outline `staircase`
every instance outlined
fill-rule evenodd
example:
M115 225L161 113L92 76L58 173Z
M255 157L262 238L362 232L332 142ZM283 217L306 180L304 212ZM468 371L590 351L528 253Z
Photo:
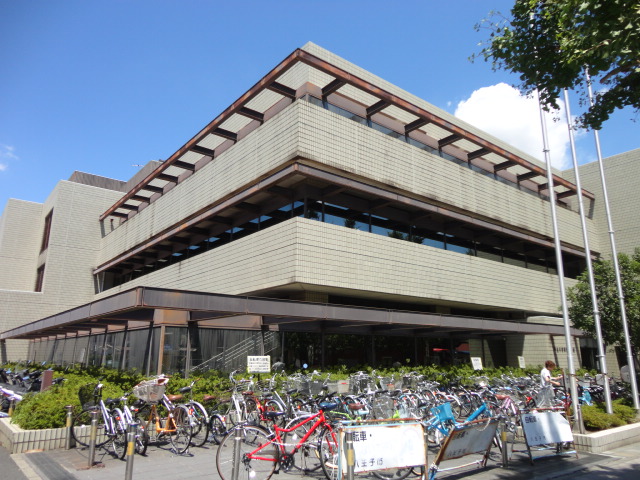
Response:
M256 332L250 337L242 341L198 365L192 367L190 371L205 371L213 369L225 372L230 372L234 370L246 370L246 357L257 355L268 355L272 352L276 352L280 347L280 336L278 332L266 331L268 332ZM264 343L264 350L261 348Z

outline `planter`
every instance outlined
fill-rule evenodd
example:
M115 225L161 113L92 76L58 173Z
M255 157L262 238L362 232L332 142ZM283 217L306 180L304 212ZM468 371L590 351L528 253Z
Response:
M0 418L0 444L9 451L10 454L23 453L33 450L51 450L65 448L67 435L67 429L63 428L34 430L25 430L14 424L10 423L11 418Z
M619 427L586 434L574 434L574 442L577 450L592 453L600 453L624 446L636 443L640 443L640 422Z

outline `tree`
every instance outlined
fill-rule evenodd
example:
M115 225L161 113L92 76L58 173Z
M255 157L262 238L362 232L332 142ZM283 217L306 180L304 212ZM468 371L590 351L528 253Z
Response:
M490 17L476 26L477 31L487 25L491 32L487 43L478 56L492 62L494 70L502 69L519 74L521 84L517 86L523 93L530 94L537 89L545 109L558 108L557 101L564 88L573 89L581 94L581 104L588 105L587 91L584 82L584 68L588 68L589 74L603 86L595 95L594 104L577 121L582 126L598 130L614 110L629 106L640 112L640 0L516 0L508 20L496 12L491 12Z
M612 345L618 343L624 347L624 339L623 330L620 318L620 307L616 284L613 262L606 260L600 260L593 263L594 278L596 285L596 293L600 315L602 335L605 344ZM619 265L631 343L634 350L640 343L640 248L637 248L632 256L622 253L618 255ZM586 271L578 279L578 283L567 290L567 297L570 304L568 310L569 316L574 326L584 331L596 339L593 311L588 275Z

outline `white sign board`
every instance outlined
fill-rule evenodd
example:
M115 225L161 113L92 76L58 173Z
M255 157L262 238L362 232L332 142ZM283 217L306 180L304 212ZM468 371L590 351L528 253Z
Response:
M534 412L525 414L521 414L521 419L528 446L533 446L547 444L566 442L573 442L573 436L569 422L560 412Z
M481 357L471 357L470 359L474 370L481 370L483 369L482 365L482 361Z
M341 444L346 445L344 438L346 431L353 432L353 444L355 456L355 464L354 471L357 473L392 468L396 468L425 465L426 461L423 428L421 424L388 424L384 425L374 425L347 427L341 431ZM342 456L341 463L343 474L347 473L347 464L345 454L346 448L342 448Z
M247 369L248 373L269 373L271 368L270 361L270 356L247 356Z
M519 368L523 368L522 369L526 368L525 356L518 356L517 359L518 357Z
M457 428L450 433L450 438L446 443L443 452L438 456L437 463L441 461L453 459L476 453L485 453L491 446L499 424L497 417L476 423L473 423Z

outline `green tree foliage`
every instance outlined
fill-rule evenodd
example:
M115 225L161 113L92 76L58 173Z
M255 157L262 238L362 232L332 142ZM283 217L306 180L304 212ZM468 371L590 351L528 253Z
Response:
M624 343L623 329L620 318L620 307L613 263L607 260L601 260L593 263L593 268L600 314L603 339L606 344ZM622 253L618 255L626 312L632 345L637 347L640 341L640 248L637 248L632 256ZM571 320L574 326L583 330L595 338L595 329L592 304L588 277L586 271L578 278L578 284L568 289L567 296L570 303L568 311Z
M579 118L581 125L598 130L614 110L629 106L640 111L640 0L516 0L508 19L493 11L489 17L475 27L479 30L487 26L491 33L479 56L493 63L494 70L502 69L519 74L521 82L518 86L522 92L529 94L538 89L545 108L557 108L557 101L564 88L574 89L582 94L583 105L588 105L586 86L583 82L585 66L593 79L599 81L604 88L597 92L594 105Z

